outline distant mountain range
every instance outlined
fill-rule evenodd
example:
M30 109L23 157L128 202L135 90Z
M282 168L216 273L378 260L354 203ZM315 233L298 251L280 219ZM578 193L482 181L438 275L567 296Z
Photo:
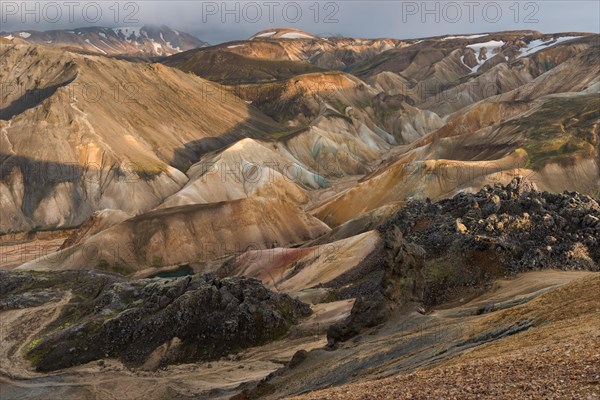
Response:
M190 34L172 29L166 26L145 25L143 26L129 26L112 28L104 27L89 27L70 30L53 30L44 32L28 30L0 34L4 38L15 43L21 43L25 42L92 54L142 56L165 56L200 47L208 46L208 44Z

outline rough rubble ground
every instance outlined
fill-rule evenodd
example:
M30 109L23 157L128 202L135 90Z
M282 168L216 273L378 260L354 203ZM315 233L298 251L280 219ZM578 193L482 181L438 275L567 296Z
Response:
M328 399L501 399L509 398L528 399L598 399L600 395L600 313L600 299L597 295L600 285L600 276L596 274L578 279L559 288L550 291L522 305L492 313L477 321L477 330L530 317L535 326L526 331L472 348L435 366L426 367L410 374L338 387L294 397L299 400Z
M392 329L393 315L389 314L388 285L403 281L406 290L398 305L420 298L414 291L423 284L419 277L421 268L426 276L422 300L433 314L425 316L435 318L437 305L453 309L463 317L467 315L478 324L476 331L459 341L461 349L455 352L446 351L442 358L452 360L473 348L482 349L504 343L505 338L528 338L527 348L518 345L464 362L462 367L447 367L448 381L440 381L440 392L413 386L415 397L401 396L406 379L417 379L420 375L400 379L395 390L396 380L377 392L366 390L357 398L443 398L453 387L460 399L476 393L462 390L463 383L473 386L480 381L490 386L489 398L509 396L519 390L534 394L543 389L552 392L552 386L543 383L553 379L539 374L536 365L551 365L556 376L572 374L589 367L596 353L587 353L585 348L577 348L572 358L561 356L560 346L570 346L597 341L600 323L596 315L600 308L597 297L600 287L599 277L595 275L580 288L572 289L565 294L559 288L548 293L537 292L535 301L515 295L497 303L483 301L459 312L465 301L493 290L494 282L501 278L514 278L517 274L540 270L540 274L552 274L560 271L599 271L598 222L600 208L596 199L577 193L552 194L538 191L534 184L521 178L517 178L507 185L487 186L477 193L461 193L450 199L432 203L428 201L411 201L379 229L391 251L392 259L387 261L378 257L356 267L372 279L377 271L384 275L398 266L399 270L392 281L384 279L369 290L358 280L349 283L358 287L343 290L353 293L361 293L352 311L350 319L327 333L331 343L346 342L343 346L352 346L351 337L360 331L361 337L367 334L364 329L386 322L381 329ZM301 372L293 372L270 383L275 397L281 394L291 394L324 387L324 380L308 370ZM505 363L511 366L508 371L500 370L495 378L459 377L472 369L482 368L482 375L498 357L507 357ZM331 365L328 371L322 370L329 381L341 384L360 380L340 366ZM417 256L416 248L406 252L408 244L424 249L424 264L420 267L405 257L395 257L395 248L410 258ZM548 354L539 352L536 347L540 343L561 345ZM306 375L307 384L294 386L293 381ZM532 359L531 365L513 358L521 352L522 360ZM579 387L564 385L564 394ZM338 392L334 389L332 398L346 398ZM410 372L427 364L416 365L404 372ZM551 337L546 333L554 329L559 335ZM317 355L310 355L311 362L316 363ZM368 366L377 369L379 360ZM568 324L556 325L556 321L568 321ZM427 382L431 375L425 375L421 382ZM380 256L384 249L379 249L373 253ZM512 393L510 387L514 380L516 386ZM537 342L531 343L531 337L538 337ZM293 389L286 389L286 383L292 384ZM367 351L363 357L374 356ZM593 379L588 377L577 384ZM393 395L382 396L392 390Z
M356 400L377 399L432 399L455 400L478 399L598 399L600 395L598 384L600 378L598 345L600 340L600 335L589 334L577 338L577 342L566 341L549 344L543 344L517 352L442 368L417 372L403 376L330 389L292 398L298 400L315 400L338 399Z

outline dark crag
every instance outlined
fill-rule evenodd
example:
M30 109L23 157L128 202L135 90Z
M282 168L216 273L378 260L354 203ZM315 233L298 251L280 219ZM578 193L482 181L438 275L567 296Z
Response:
M4 309L26 307L47 301L48 296L70 288L73 296L58 318L49 325L28 345L26 356L39 371L50 371L109 357L119 358L129 365L138 366L150 361L153 368L173 363L215 359L241 349L266 343L282 337L295 322L312 312L307 305L284 294L274 293L265 288L257 279L229 278L219 279L210 275L198 275L175 279L148 279L133 281L92 271L66 271L58 273L2 272L0 304ZM42 297L39 292L49 294Z
M422 246L426 253L426 285L424 302L429 307L452 299L467 288L473 288L490 283L497 278L519 272L542 269L583 270L600 270L600 206L595 198L575 192L556 194L538 191L534 184L518 177L507 185L489 185L476 193L460 193L452 198L433 203L426 201L411 201L399 211L397 215L378 229L384 234L398 226L406 240Z

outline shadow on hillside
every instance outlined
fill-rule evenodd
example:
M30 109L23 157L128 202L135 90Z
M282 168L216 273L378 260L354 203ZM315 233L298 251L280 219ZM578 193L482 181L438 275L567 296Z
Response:
M120 197L115 191L129 184L148 182L150 189L157 195L153 207L157 206L165 199L158 196L153 180L167 170L144 170L145 166L123 160L119 163L115 163L108 168L93 164L82 165L78 162L66 163L34 159L24 156L4 152L0 152L0 186L5 186L0 201L3 205L2 220L0 224L0 232L64 228L77 226L84 222L96 209L101 202L107 190L111 190L111 207L129 212L133 210L139 211L134 199L124 196ZM244 138L267 140L286 129L254 108L250 108L250 116L224 132L214 132L220 136L203 138L185 143L182 147L174 149L170 160L163 152L162 161L166 164L185 171L206 153L222 149ZM44 226L40 225L39 207L42 201L48 202L49 211L56 213L56 219L64 221L54 226ZM26 105L33 107L32 102L25 99L26 96L37 98L38 94L28 94L12 106L3 110L6 116L17 112ZM8 211L14 200L19 210ZM46 89L45 95L57 90L59 86Z
M9 120L16 115L18 115L29 109L35 108L45 100L50 97L60 88L69 85L76 77L72 77L71 79L45 88L39 89L28 90L20 97L16 99L8 106L0 110L0 120Z
M35 160L30 158L2 152L0 156L0 185L6 185L8 190L2 192L1 201L3 205L2 220L0 224L0 234L11 231L36 230L42 230L58 228L59 226L43 226L36 222L36 211L42 201L49 201L49 207L55 207L58 214L62 212L57 204L64 202L69 211L63 213L64 224L59 224L61 228L75 227L84 222L94 211L91 204L99 199L89 199L85 187L106 184L99 179L106 179L109 172L113 174L111 181L118 180L131 183L146 179L133 172L114 166L108 171L100 171L100 167L95 165L82 166L77 163L64 163L41 160ZM55 198L57 188L61 185L69 185L69 199ZM7 211L10 204L16 199L20 207L16 213ZM14 198L6 198L7 195ZM22 201L18 201L21 195Z
M169 164L185 172L191 165L199 161L205 155L209 153L222 150L240 140L248 138L266 141L271 141L274 137L288 131L289 129L279 124L261 112L257 109L252 109L250 118L247 118L230 129L216 136L203 138L185 143L183 147L175 149Z
M103 196L107 186L138 184L142 181L150 183L159 175L154 172L145 172L142 166L125 161L123 165L113 165L108 169L93 164L81 165L77 162L65 163L36 159L4 152L0 152L0 185L7 188L1 195L0 201L3 205L2 220L0 224L0 234L12 231L41 230L74 227L83 223L95 210L94 204L99 204L102 199L90 196ZM183 147L175 149L171 160L162 160L167 164L184 171L199 160L203 154L222 149L240 140L248 137L256 139L269 140L277 131L285 129L263 117L258 125L252 125L246 120L218 137L210 137L188 142ZM42 201L47 201L49 207L55 207L58 217L65 222L54 226L44 226L39 223L40 219L36 214ZM114 204L114 208L128 211L135 208L135 204ZM20 209L13 211L7 211L14 200ZM94 189L94 193L87 193L90 188ZM68 193L68 198L64 198L64 193ZM158 199L157 205L164 199ZM62 191L56 191L62 186ZM62 193L62 197L56 193Z

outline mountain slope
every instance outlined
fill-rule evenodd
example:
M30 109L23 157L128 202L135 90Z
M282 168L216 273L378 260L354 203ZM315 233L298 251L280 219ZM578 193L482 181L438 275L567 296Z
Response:
M598 162L598 127L600 123L599 101L600 95L582 93L561 97L547 96L532 104L527 112L508 121L501 121L496 125L446 138L431 139L431 143L415 146L357 184L314 210L314 214L331 226L337 226L360 214L398 200L448 197L458 192L475 190L490 182L508 182L516 175L525 175L542 189L557 192L564 190L574 190L589 194L597 193L600 186L600 166Z
M300 74L328 70L341 70L360 61L368 59L387 50L406 45L401 40L387 39L319 38L311 34L299 31L286 29L274 29L258 33L249 40L240 40L190 51L172 56L163 61L167 65L193 72L207 79L228 85L247 84L283 80Z
M499 64L475 79L486 77L491 94L495 93L503 77L513 68L530 70L544 63L550 65L561 60L559 64L538 76L519 83L514 82L515 88L498 95L488 95L479 100L469 83L465 84L465 96L459 96L457 102L440 101L433 97L419 107L435 104L460 110L446 117L445 125L422 136L390 158L374 173L366 177L354 187L314 209L315 214L331 226L342 224L362 213L375 209L388 203L413 198L442 198L464 190L476 190L490 181L506 182L516 174L521 174L536 182L540 188L553 191L574 190L589 194L597 193L600 187L600 167L598 163L598 126L600 119L598 112L600 44L596 43L599 36L591 36L583 39L567 41L542 50L524 59L520 65Z
M522 31L443 36L418 40L323 38L289 28L262 31L251 38L187 51L160 59L168 65L147 63L151 56L116 57L28 44L24 37L0 38L0 74L8 85L0 94L0 270L0 290L0 348L2 393L15 398L118 398L177 399L190 398L279 399L287 396L388 398L509 397L596 394L597 326L600 238L600 36L573 32L556 34ZM90 44L107 33L91 29ZM164 37L148 29L136 36ZM145 46L125 37L125 43L140 49Z
M238 254L248 249L269 249L276 243L287 246L315 238L329 231L325 224L302 211L296 204L280 199L249 198L227 202L184 206L155 210L117 224L71 247L23 265L19 269L34 270L99 269L127 275L148 269L156 271L162 267L195 262L200 264L205 272L211 272L211 263L228 256ZM89 249L98 249L92 256Z
M187 177L176 168L185 170L203 153L224 147L234 141L248 136L267 137L273 132L281 132L283 128L251 106L231 95L225 101L218 94L221 89L199 78L159 64L145 65L99 57L78 55L39 47L9 46L3 48L0 69L8 72L6 80L15 84L10 91L5 91L0 103L2 154L2 180L0 186L2 213L1 231L28 229L32 227L61 227L81 224L94 210L106 208L118 209L135 214L154 207L185 184Z
M249 57L232 52L222 48L210 49L188 52L173 56L164 61L164 64L188 72L192 72L204 78L212 81L230 85L248 83L275 81L288 78L303 73L321 71L321 69L301 61L291 60L277 60Z

